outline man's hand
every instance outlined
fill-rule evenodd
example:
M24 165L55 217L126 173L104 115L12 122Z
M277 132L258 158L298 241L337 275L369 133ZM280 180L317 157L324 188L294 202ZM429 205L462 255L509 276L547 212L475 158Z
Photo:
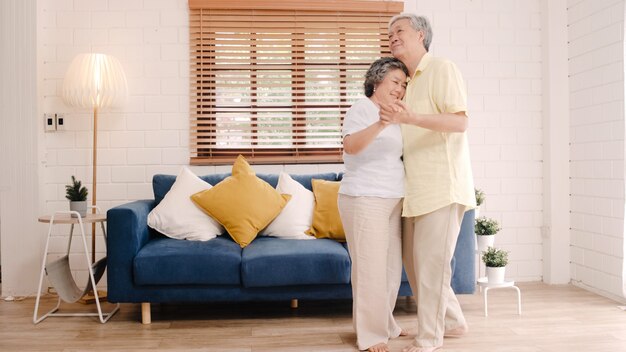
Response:
M389 104L381 104L379 113L380 117L380 121L386 125L391 124L396 124L405 123L407 116L407 107L402 101L398 100L393 103Z
M463 132L467 129L468 123L468 119L465 111L453 113L425 114L416 114L410 111L404 102L397 101L391 104L381 104L379 115L380 121L386 125L391 124L404 124L417 126L439 132L453 133L458 132Z

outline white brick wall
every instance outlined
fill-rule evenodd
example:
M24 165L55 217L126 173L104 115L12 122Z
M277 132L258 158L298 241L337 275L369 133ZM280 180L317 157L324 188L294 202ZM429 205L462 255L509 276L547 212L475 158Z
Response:
M72 58L79 52L99 51L115 55L120 59L128 78L130 95L128 104L120 110L102 112L99 125L98 203L104 210L127 201L151 197L151 176L156 173L175 173L188 162L188 117L187 0L147 1L59 1L45 0L42 5L40 49L44 60L40 79L46 88L43 100L43 112L65 112L68 122L67 131L47 134L42 142L46 151L45 164L45 210L49 212L66 207L62 187L73 174L91 183L90 155L91 147L91 114L87 111L65 107L59 96L63 76ZM521 1L419 0L406 2L406 9L431 17L434 28L433 54L453 59L460 67L468 84L470 124L469 137L476 186L486 191L488 197L481 213L499 220L504 229L495 243L512 252L508 275L519 280L541 280L542 159L541 124L541 50L539 1ZM341 170L341 165L270 165L254 167L259 172L279 172L307 173ZM230 171L228 166L192 167L197 174Z
M65 113L67 123L66 131L45 134L41 141L44 149L43 199L45 212L67 209L67 202L64 197L64 186L73 174L89 185L91 181L92 115L90 111L66 107L60 98L60 90L65 72L74 56L78 53L96 51L115 55L121 62L127 76L130 96L126 105L122 109L101 111L99 115L98 156L98 203L103 211L128 201L152 198L151 177L157 173L177 174L181 165L188 165L188 147L188 13L186 0L143 1L139 0L112 1L62 1L44 0L41 4L39 49L43 59L40 81L43 88L43 112ZM319 171L341 171L342 165L282 165L254 166L258 172L277 172L284 169L296 173L315 173ZM57 255L64 252L68 228L60 227L55 230L52 253ZM194 172L201 174L231 171L229 166L213 167L193 167ZM97 246L99 256L104 255L104 244L100 235ZM85 279L86 273L79 270L79 279Z
M58 96L63 76L72 58L80 52L99 51L115 55L120 59L128 77L130 95L128 103L123 109L102 112L99 127L99 203L103 210L131 200L151 197L151 176L156 173L175 173L188 162L188 117L187 0L139 1L61 1L43 0L41 6L39 47L43 62L40 76L43 112L66 113L67 131L45 134L41 141L45 151L42 189L46 213L66 208L63 189L72 174L91 183L91 112L66 107ZM434 28L433 54L453 59L461 68L468 86L470 123L469 136L475 182L488 196L480 214L498 219L504 227L496 244L510 251L512 261L507 274L518 280L540 280L542 276L541 228L542 224L542 165L541 56L542 52L540 0L486 0L415 0L406 2L406 9L431 17ZM621 265L623 261L624 157L623 1L572 0L568 9L570 46L572 217L571 246L572 278L582 284L615 295L621 294ZM255 165L257 172L286 172L300 173L339 171L342 165ZM192 167L197 174L230 171L228 166Z
M570 138L571 178L571 272L573 282L610 296L622 297L622 269L624 258L624 61L623 47L624 1L570 0L568 4L571 118Z
M486 201L479 214L499 220L503 229L496 238L496 245L510 251L511 262L506 275L522 281L541 280L542 276L541 226L542 222L542 170L541 70L540 1L479 1L463 0L441 1L434 0L426 1L406 1L407 9L430 17L434 28L433 43L430 50L434 55L447 57L455 61L462 71L468 87L468 98L470 122L469 133L472 163L476 187L486 191Z

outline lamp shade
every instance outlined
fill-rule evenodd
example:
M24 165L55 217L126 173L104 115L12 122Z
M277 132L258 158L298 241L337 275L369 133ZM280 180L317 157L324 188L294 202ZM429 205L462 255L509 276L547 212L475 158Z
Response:
M103 108L111 106L118 106L124 103L128 92L126 77L119 61L113 56L97 53L90 53L88 54L80 54L74 58L65 76L62 88L62 98L68 105L89 108Z

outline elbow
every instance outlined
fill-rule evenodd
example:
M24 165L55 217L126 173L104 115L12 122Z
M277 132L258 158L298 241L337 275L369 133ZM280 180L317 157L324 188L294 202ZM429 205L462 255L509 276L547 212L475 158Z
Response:
M349 145L346 145L344 144L343 150L346 154L353 155L357 153L357 151Z
M353 155L357 153L358 153L358 151L356 147L353 142L354 142L349 134L345 138L344 136L343 145L343 150L346 154Z

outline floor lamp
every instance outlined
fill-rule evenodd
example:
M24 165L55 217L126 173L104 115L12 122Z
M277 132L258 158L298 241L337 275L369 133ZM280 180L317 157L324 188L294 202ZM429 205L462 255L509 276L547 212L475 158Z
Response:
M96 213L97 191L97 123L98 111L107 107L123 105L127 96L127 81L122 67L119 61L113 56L97 53L78 54L73 60L65 75L62 88L62 97L66 104L73 106L93 109L93 174L91 196L92 194L92 213ZM96 225L92 222L92 263L95 263Z

